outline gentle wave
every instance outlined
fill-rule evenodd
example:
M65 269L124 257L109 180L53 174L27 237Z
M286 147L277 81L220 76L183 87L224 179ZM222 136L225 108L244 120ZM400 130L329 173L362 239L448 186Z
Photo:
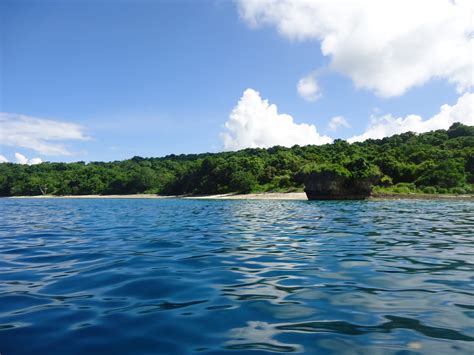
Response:
M169 353L236 354L286 352L320 354L343 353L424 353L429 354L472 353L474 339L474 203L453 201L306 201L140 200L105 199L101 200L20 200L2 199L0 205L0 354L78 354L113 353L122 354Z

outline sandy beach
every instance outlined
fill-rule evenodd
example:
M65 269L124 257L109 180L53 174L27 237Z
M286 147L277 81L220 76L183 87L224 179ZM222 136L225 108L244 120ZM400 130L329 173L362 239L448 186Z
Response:
M267 193L263 193L241 194L224 194L214 195L200 196L196 196L182 197L188 199L235 199L240 200L244 199L257 200L307 200L306 193L302 192L292 192L286 193L272 192Z
M228 194L203 195L197 196L167 196L152 194L107 195L66 195L62 196L48 195L26 196L14 196L5 198L20 199L168 199L172 198L189 199L210 199L214 200L218 199L235 200L307 200L306 193L302 192L269 192L265 193L237 194L230 193ZM441 195L419 194L402 194L376 193L368 199L373 200L393 200L410 199L433 200L466 200L470 201L474 200L474 195Z
M47 195L25 196L15 196L7 197L5 198L20 199L31 199L29 198L36 199L118 199L116 198L125 199L159 199L174 198L177 196L165 196L153 194L130 194L128 195L64 195L60 196L54 195Z
M20 199L25 199L29 198L38 199L167 199L171 198L194 199L249 199L272 200L307 200L306 194L303 192L297 192L283 193L274 192L270 193L237 194L221 194L197 196L167 196L152 194L141 194L119 195L66 195L62 196L48 195L26 196L13 196L7 198Z

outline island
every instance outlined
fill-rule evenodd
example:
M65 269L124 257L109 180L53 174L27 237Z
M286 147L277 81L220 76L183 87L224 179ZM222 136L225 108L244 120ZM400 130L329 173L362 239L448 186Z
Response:
M276 146L267 149L252 148L229 152L173 155L146 158L137 156L123 161L101 162L45 162L35 165L0 163L0 196L23 196L52 195L56 196L121 195L197 196L208 195L281 193L286 192L306 192L309 199L364 199L371 195L384 196L426 196L474 195L474 127L455 122L448 130L439 130L418 134L409 132L380 139L373 139L352 143L339 139L330 144L286 147Z

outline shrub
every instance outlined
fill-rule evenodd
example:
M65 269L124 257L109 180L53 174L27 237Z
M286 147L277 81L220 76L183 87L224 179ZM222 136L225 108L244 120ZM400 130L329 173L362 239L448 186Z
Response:
M397 193L406 194L407 194L411 192L410 189L404 186L396 186L393 188L393 192Z
M431 186L427 186L422 189L423 193L430 194L436 194L437 191L435 187Z
M462 189L464 188L459 187L455 187L450 189L449 188L449 192L453 194L466 194L466 190Z
M276 176L273 180L275 185L281 188L284 188L289 187L292 185L292 181L290 176L288 175L283 175L281 176Z
M387 175L385 175L381 178L380 183L381 185L387 187L393 185L393 181L391 177Z
M395 188L404 189L402 190L407 190L409 192L414 192L416 191L416 187L414 183L399 183L395 185Z
M462 187L466 192L466 193L470 194L474 193L474 185L465 185Z
M325 164L320 164L316 166L314 172L320 173L325 172L334 173L337 175L344 177L351 177L351 175L350 171L346 169L346 168L339 164L323 163Z

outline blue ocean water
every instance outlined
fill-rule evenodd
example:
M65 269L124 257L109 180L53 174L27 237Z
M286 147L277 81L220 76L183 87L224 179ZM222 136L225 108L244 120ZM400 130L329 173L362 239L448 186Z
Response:
M455 201L286 201L99 199L0 199L0 354L263 354L280 352L318 354L473 354L474 343L474 203Z

